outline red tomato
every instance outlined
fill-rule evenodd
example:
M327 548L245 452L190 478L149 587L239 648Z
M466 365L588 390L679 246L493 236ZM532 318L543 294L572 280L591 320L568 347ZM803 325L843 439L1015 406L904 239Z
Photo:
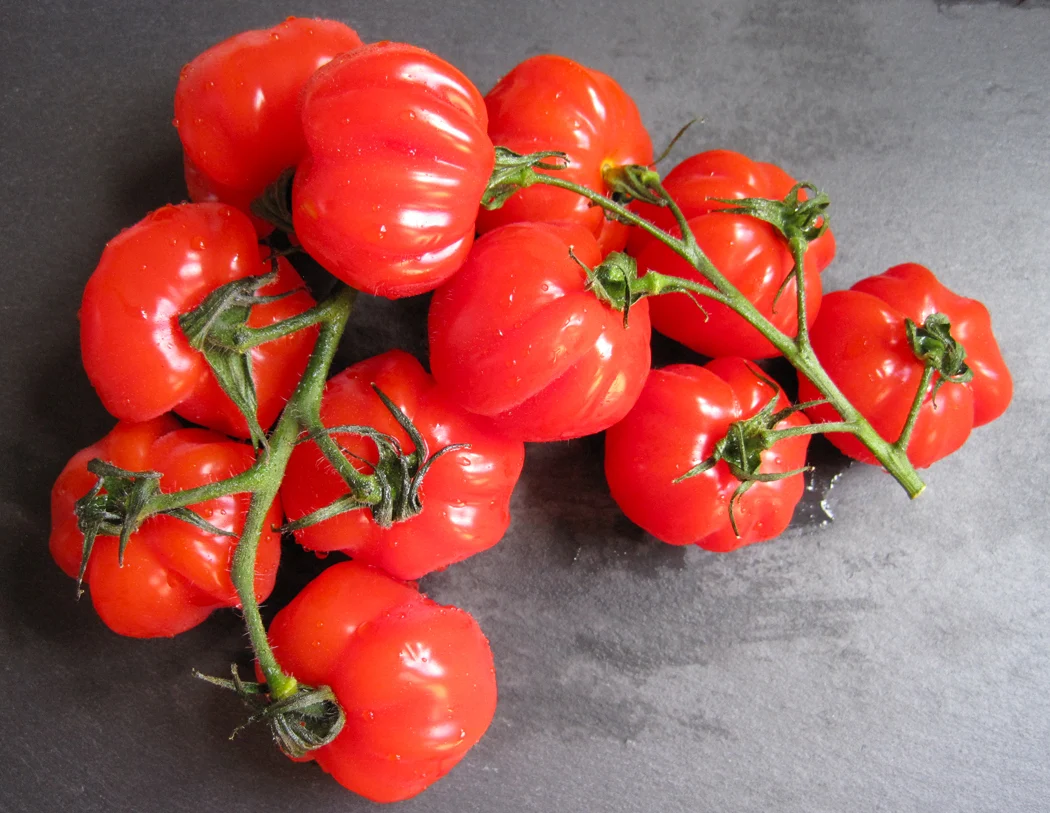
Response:
M106 408L120 420L146 421L172 410L190 420L241 438L250 435L245 419L219 387L204 356L190 346L178 323L178 316L195 308L214 289L234 280L271 271L246 215L223 204L185 204L163 207L110 241L86 286L80 312L82 356L86 372ZM263 429L273 424L304 371L317 331L314 327L252 349L251 355L258 402L258 418ZM248 325L261 327L305 311L316 303L304 289L275 302L253 307ZM277 280L261 292L272 295L300 288L304 284L292 267L282 259Z
M129 540L122 568L118 563L118 538L96 537L85 576L96 611L105 624L119 634L140 638L172 636L198 625L216 608L241 606L228 573L237 538L207 533L179 519L159 514L146 520ZM143 423L120 423L99 442L75 454L58 477L51 494L52 524L50 547L54 559L67 574L75 578L81 564L83 540L73 505L94 486L97 478L86 469L87 462L97 457L131 471L161 471L160 489L165 492L188 489L237 475L251 466L255 459L251 448L206 430L183 429L168 415ZM281 524L280 502L276 500L266 519L258 548L255 592L260 601L266 598L273 588L280 555L280 535L270 529ZM249 494L236 494L191 506L200 516L220 529L240 533L249 502Z
M487 119L482 96L462 73L433 54L410 45L382 42L344 54L318 71L303 89L302 122L307 145L306 156L297 169L293 189L293 223L302 246L329 271L357 289L394 299L430 291L458 270L473 242L478 206L494 165L494 149L486 133Z
M542 55L528 59L510 71L485 98L489 119L489 135L494 143L522 154L552 150L566 153L571 163L556 175L607 195L609 191L602 174L604 169L632 164L648 165L653 159L652 143L633 101L613 78L560 56ZM477 222L481 233L509 223L570 220L587 226L597 239L604 255L622 249L626 243L628 226L605 218L603 211L576 193L538 184L515 194L500 209L480 212Z
M422 486L423 512L384 529L377 524L368 510L355 510L295 532L298 541L308 549L322 551L341 550L355 559L380 568L400 579L415 579L494 545L503 535L509 523L509 499L523 466L523 444L499 436L485 419L463 411L445 396L415 358L401 351L391 351L355 365L329 380L320 411L324 425L368 425L397 438L407 453L415 449L412 441L371 387L373 382L408 416L428 443L430 454L452 444L469 444L469 448L454 450L436 459L426 474ZM282 488L282 499L289 518L294 520L331 503L348 493L346 485L312 442L299 445L291 457ZM339 433L335 438L352 454L372 462L379 460L374 441Z
M631 308L629 326L624 328L622 314L609 308L586 289L586 274L568 254L571 245L580 261L592 267L601 261L600 249L588 230L579 224L522 223L505 226L481 237L460 273L435 293L428 315L432 372L441 387L467 410L490 417L504 434L528 441L547 441L572 438L599 432L621 419L629 411L640 392L650 365L648 300L642 300Z
M740 483L723 460L707 471L680 482L674 481L711 456L733 422L752 417L777 394L756 366L739 358L720 358L700 367L683 363L652 371L638 402L625 419L606 432L605 471L612 495L628 518L664 542L677 545L695 544L707 550L723 552L776 537L787 527L805 486L802 473L774 482L757 482L735 501L733 511L740 537L731 529L729 502ZM784 473L804 466L809 436L784 438L762 453L760 473ZM776 425L776 429L808 424L806 417L797 412ZM789 405L782 392L777 395L777 411Z
M797 332L796 282L790 281L773 305L779 287L795 265L785 239L773 226L748 216L711 213L715 209L727 206L711 198L741 199L747 197L784 198L796 182L776 165L754 162L742 155L727 151L712 151L693 156L674 169L663 182L666 190L682 209L702 250L719 270L780 330L793 337ZM752 326L726 306L701 298L707 319L693 300L683 293L652 297L650 308L653 328L704 355L762 358L778 356L778 351ZM687 262L654 238L636 228L628 248L637 259L640 273L653 270L697 281L704 280ZM808 324L813 324L820 306L822 290L820 274L834 256L835 246L832 234L827 232L808 246L805 267ZM673 217L667 209L637 202L636 211L662 228L677 234Z
M782 200L798 182L782 169L774 164L754 161L742 154L726 150L711 150L691 156L674 168L663 181L663 186L690 220L728 206L717 199L764 198ZM821 272L834 258L836 246L833 233L829 230L809 245L805 260ZM638 201L631 206L637 213L666 231L675 231L675 220L669 209ZM630 229L628 252L636 256L653 238L641 229Z
M496 682L489 643L473 618L463 610L438 605L408 585L357 562L344 562L326 569L275 617L268 634L282 667L306 685L330 685L346 717L345 726L333 742L310 753L321 767L347 788L378 803L400 801L420 793L451 770L486 731L495 712Z
M942 285L930 270L913 262L894 267L879 275L860 280L849 290L830 293L811 332L812 346L825 370L847 398L885 439L893 443L900 435L919 385L924 365L913 352L906 336L905 319L910 318L921 328L927 316L939 311L950 319L952 337L966 349L965 363L974 371L970 383L944 383L932 398L933 382L928 390L907 449L908 459L918 468L926 467L962 447L973 428L994 420L1005 411L1013 395L1012 379L991 330L990 314L982 303L959 296ZM876 463L870 452L851 434L833 433L826 435L844 454L867 463ZM806 410L815 423L841 420L829 404ZM809 380L800 376L800 401L821 398Z
M206 50L183 68L175 95L175 123L185 153L187 186L194 201L220 200L245 210L282 171L297 164L306 149L298 114L298 99L303 86L316 70L338 54L358 47L363 43L353 30L338 21L290 18L271 29L247 31L234 36ZM270 228L257 221L263 234Z

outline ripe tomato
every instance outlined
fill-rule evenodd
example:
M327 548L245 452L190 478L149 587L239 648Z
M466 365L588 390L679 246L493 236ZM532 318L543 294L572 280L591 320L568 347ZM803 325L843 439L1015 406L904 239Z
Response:
M794 263L783 236L772 226L748 216L712 212L727 205L712 198L739 199L750 197L783 199L796 182L777 166L753 161L730 151L711 151L692 156L669 173L663 186L682 209L701 248L716 266L777 328L793 337L797 331L796 286L792 279L774 303L778 288L793 269ZM653 328L706 356L774 357L779 353L761 334L726 306L702 299L706 320L694 301L683 293L653 297L650 307ZM657 240L635 228L627 249L637 258L640 272L650 269L702 282L702 278L691 266ZM814 322L820 306L822 290L820 274L835 255L834 237L829 230L808 245L805 266L808 324ZM676 234L673 217L667 209L638 202L634 206L637 212L662 228Z
M950 319L952 337L966 349L965 363L973 370L973 379L967 383L944 383L932 397L938 373L928 389L907 449L908 459L918 468L926 467L962 447L972 429L1000 417L1012 398L1013 382L991 330L990 314L982 303L957 295L943 286L927 268L910 262L856 283L850 290L830 293L810 334L815 353L829 376L881 436L892 443L899 437L916 394L924 366L912 350L906 335L905 318L910 318L921 327L927 316L939 311ZM844 453L866 463L876 463L870 452L852 435L833 432L826 437ZM813 422L839 421L840 417L829 404L806 410ZM821 398L808 379L800 376L800 401Z
M489 117L489 134L493 143L523 154L551 150L566 153L570 162L567 168L558 172L558 176L608 195L602 170L630 164L648 165L653 159L652 143L633 101L613 78L557 55L539 55L521 63L495 85L485 99ZM622 249L626 243L628 226L605 218L603 211L575 193L538 184L515 194L500 209L480 212L477 222L481 233L509 223L570 220L587 226L597 239L603 254Z
M733 422L753 416L777 394L777 411L789 405L785 396L774 389L755 365L740 358L719 358L702 367L682 363L651 372L639 400L625 419L606 432L605 469L612 496L630 519L662 541L677 545L695 544L707 550L723 552L777 537L788 525L805 486L802 474L771 482L757 482L736 500L732 512L741 536L734 534L729 515L730 499L740 484L724 460L702 473L679 482L674 481L711 456ZM804 467L809 436L786 437L761 454L760 473L781 473ZM796 412L777 424L776 429L808 424L806 417Z
M105 624L119 634L140 638L172 636L198 625L216 608L241 606L228 573L237 538L209 533L178 519L162 514L147 519L129 540L122 568L118 563L118 538L96 537L85 575L94 607ZM51 495L52 521L50 548L53 558L68 575L76 578L82 558L83 537L74 510L75 502L93 487L97 478L86 469L87 462L97 457L131 471L158 471L163 475L159 487L165 492L188 489L237 475L254 463L252 448L207 430L182 429L170 415L142 423L120 423L100 441L76 454L59 475ZM273 588L280 555L280 535L270 529L281 524L280 502L276 500L266 519L257 554L255 592L260 601L266 598ZM240 533L251 495L237 494L190 506L208 522L223 530Z
M282 668L307 685L331 687L346 717L345 726L333 742L309 753L343 786L376 802L395 802L417 795L451 770L487 730L496 709L496 686L492 655L486 638L472 617L464 610L439 605L419 593L415 586L397 581L379 571L356 562L342 562L326 569L275 617L268 634Z
M160 208L110 241L86 286L80 312L82 353L85 370L108 411L121 420L146 421L172 410L193 421L238 437L249 437L248 423L221 389L203 355L191 347L178 325L178 316L195 308L213 290L236 279L270 272L247 216L224 204L184 204ZM304 371L317 331L314 327L252 349L251 356L258 403L258 419L264 429L273 423ZM305 311L315 304L312 297L302 289L278 301L253 307L247 325L261 327ZM279 260L278 278L260 293L275 294L302 288L302 280L285 260Z
M382 529L365 508L346 513L297 531L296 538L307 549L322 551L341 550L355 559L380 568L399 579L415 579L494 545L503 535L509 523L509 499L523 466L523 444L499 436L484 418L467 413L449 400L413 356L400 351L391 351L350 367L328 381L320 413L325 426L366 425L397 438L407 453L414 450L412 441L371 387L374 383L414 424L426 440L431 454L448 445L469 444L469 448L454 450L436 459L424 478L422 488L423 512ZM282 488L282 498L288 517L293 520L328 505L347 493L347 487L313 442L300 444L292 454ZM379 459L374 441L338 433L335 437L347 451L374 464Z
M755 161L742 154L727 150L710 150L691 156L676 166L663 180L663 186L680 207L688 220L727 207L717 199L766 198L780 200L787 196L797 181L776 164ZM830 229L810 244L806 259L822 270L834 259L836 243ZM667 232L675 228L675 218L667 208L638 201L631 206L640 215ZM628 253L637 254L645 244L654 239L641 229L634 228L629 232Z
M206 50L183 68L175 95L175 122L185 154L187 187L194 201L221 200L247 212L249 206L282 171L297 164L305 150L297 103L303 86L316 70L337 55L363 44L355 31L337 21L291 18L270 29L242 32ZM262 221L256 221L262 234L271 228Z
M487 118L481 94L461 72L431 53L410 45L382 42L344 54L317 72L304 87L301 112L307 152L296 173L293 189L293 223L302 246L329 271L355 288L392 299L430 291L458 270L473 242L478 206L494 165L494 150L486 132Z
M570 245L581 262L593 267L602 259L597 243L586 228L578 224L517 223L496 229L479 239L461 272L435 293L428 315L432 372L439 385L467 410L490 417L507 436L533 441L568 439L601 431L625 416L640 392L650 365L648 299L631 307L629 326L624 328L623 316L598 300L587 288L587 276L569 254Z

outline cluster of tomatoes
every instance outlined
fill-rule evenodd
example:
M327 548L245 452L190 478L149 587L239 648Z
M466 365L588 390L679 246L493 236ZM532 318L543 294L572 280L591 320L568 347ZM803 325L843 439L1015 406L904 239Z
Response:
M175 96L175 123L183 146L190 203L163 207L111 240L86 286L80 317L86 373L118 426L70 461L53 489L52 556L70 576L82 575L100 618L117 633L141 637L174 635L198 624L217 608L241 606L229 572L253 494L249 488L188 506L203 523L172 513L148 517L124 539L102 532L86 554L82 500L100 491L99 458L125 472L158 475L161 492L179 492L242 476L266 453L265 436L295 392L317 342L316 302L270 234L275 225L342 283L388 299L434 292L429 311L430 373L411 355L391 350L330 377L317 413L350 467L372 474L392 447L410 459L422 509L385 523L367 508L333 511L353 491L316 434L299 438L258 538L254 583L258 601L274 587L284 522L309 551L342 551L353 560L330 566L275 618L268 634L282 668L303 683L331 687L346 719L341 734L309 754L346 787L380 802L408 798L445 774L485 732L495 710L495 681L489 644L469 614L425 599L410 581L490 548L509 524L509 498L523 467L524 443L564 440L607 430L605 467L611 492L628 517L665 542L724 551L779 535L800 498L809 434L786 434L752 461L763 476L737 498L739 469L710 458L740 424L763 411L780 416L774 430L842 420L803 378L798 412L754 362L778 354L767 338L725 304L673 294L638 300L625 316L595 296L588 271L625 248L641 267L702 283L700 274L658 239L607 214L571 190L533 184L493 211L479 207L494 167L494 144L522 153L557 151L568 155L559 176L602 194L617 167L653 164L653 147L633 102L613 79L560 56L535 56L516 67L484 97L459 70L421 48L388 42L366 45L341 22L291 18L270 30L245 32L211 48L184 67ZM1011 383L982 305L949 292L922 266L904 265L821 299L821 273L835 255L834 237L825 230L806 249L804 272L812 346L831 378L885 439L899 436L925 368L905 325L946 314L969 373L940 387L932 379L907 451L915 466L926 466L961 446L972 428L999 416L1011 398ZM684 160L663 181L707 257L766 318L790 336L798 330L793 253L775 226L745 214L720 212L728 199L783 199L796 185L785 171L729 151L708 151ZM194 339L187 314L208 329L225 316L204 306L239 280L250 284L227 303L253 331L303 322L239 353L209 353ZM651 327L714 361L650 370ZM672 234L677 227L668 208L635 200L631 210ZM829 436L847 454L871 462L870 452L846 431Z

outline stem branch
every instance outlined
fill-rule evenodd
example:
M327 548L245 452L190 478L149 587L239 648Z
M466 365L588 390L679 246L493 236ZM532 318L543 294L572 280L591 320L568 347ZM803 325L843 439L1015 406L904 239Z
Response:
M357 293L354 289L343 286L325 303L320 332L305 372L271 436L268 452L262 455L251 472L252 496L243 531L235 551L231 571L231 578L241 602L245 622L252 645L272 697L277 700L292 696L297 691L297 681L281 669L269 643L254 589L256 553L264 521L276 496L287 464L300 432L305 426L304 416L312 416L318 412L325 381Z
M832 424L836 431L851 431L913 498L921 494L925 486L900 443L891 443L882 438L839 389L826 373L811 349L805 324L806 304L800 247L791 247L795 255L798 294L799 327L797 337L791 337L779 330L718 270L699 247L681 210L659 183L654 187L665 199L681 231L681 239L665 232L626 207L599 193L558 176L533 172L529 184L539 183L575 192L618 217L621 221L642 229L683 258L716 288L725 303L755 328L804 376L810 381L838 413L843 421Z
M897 441L892 445L903 453L907 448L922 406L925 400L926 393L936 369L932 363L927 363L924 367L916 395L910 408L905 424Z

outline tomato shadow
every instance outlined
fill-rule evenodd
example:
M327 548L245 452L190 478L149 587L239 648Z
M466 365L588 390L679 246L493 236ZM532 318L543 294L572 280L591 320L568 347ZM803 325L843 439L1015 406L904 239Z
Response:
M189 200L184 180L182 152L177 140L170 144L166 139L157 143L151 143L149 151L143 154L141 146L127 152L136 156L136 164L129 166L115 167L111 177L106 182L106 188L114 190L111 204L113 211L106 221L120 223L125 227L139 221L149 212L169 203L178 204Z
M535 544L539 549L532 555L556 567L595 571L613 568L627 570L638 576L653 578L663 568L680 569L685 566L685 550L661 543L624 516L609 493L604 474L604 433L562 443L528 444L524 474L512 501L513 533L517 544ZM517 528L528 528L528 534L516 533Z
M107 432L114 420L103 411L83 373L75 340L71 337L57 357L41 358L41 354L27 354L17 363L25 365L21 380L31 382L25 391L25 402L17 409L0 450L0 469L3 473L7 539L0 576L0 613L5 631L17 642L28 635L75 648L87 636L87 613L74 611L74 585L53 562L48 550L50 511L50 489L70 455Z

